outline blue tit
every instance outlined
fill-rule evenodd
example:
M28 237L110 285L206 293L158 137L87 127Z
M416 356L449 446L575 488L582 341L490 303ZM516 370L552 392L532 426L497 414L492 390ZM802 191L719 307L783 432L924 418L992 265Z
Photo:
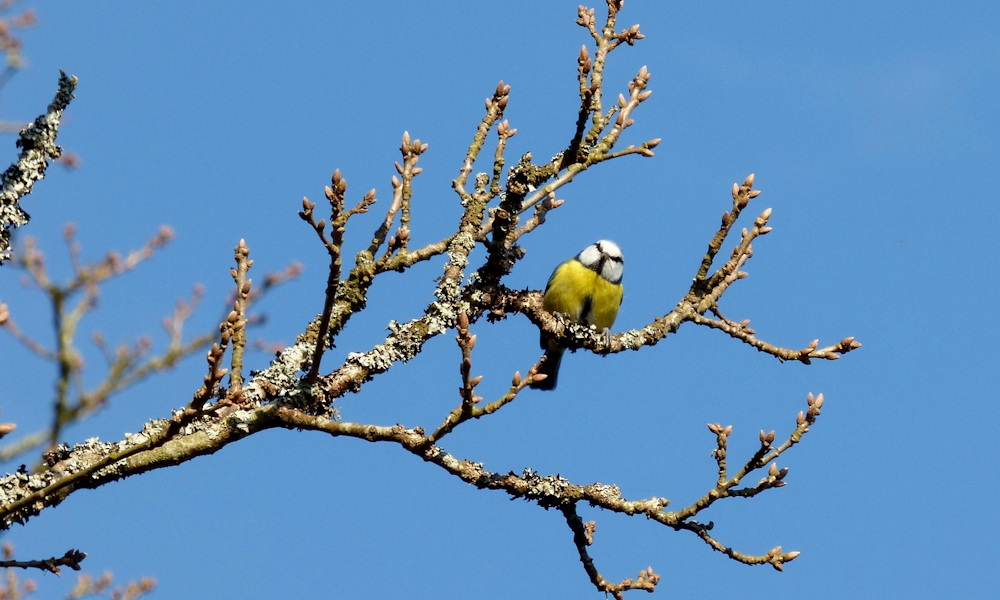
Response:
M599 240L583 250L575 257L560 264L552 273L545 288L543 306L549 313L562 313L574 322L594 326L599 330L608 330L614 322L623 298L623 254L618 245L610 240ZM545 359L538 372L548 376L544 380L533 382L530 387L542 390L551 390L556 387L558 370L565 348L543 334L541 338L541 346L545 351Z

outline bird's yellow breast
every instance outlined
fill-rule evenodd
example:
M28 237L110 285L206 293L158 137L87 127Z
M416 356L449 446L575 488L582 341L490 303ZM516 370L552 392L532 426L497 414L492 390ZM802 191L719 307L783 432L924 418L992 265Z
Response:
M543 307L549 312L558 312L568 315L577 322L593 325L599 329L610 328L614 322L623 296L623 288L621 284L614 284L601 277L598 273L586 267L575 258L560 264L550 278L544 294Z

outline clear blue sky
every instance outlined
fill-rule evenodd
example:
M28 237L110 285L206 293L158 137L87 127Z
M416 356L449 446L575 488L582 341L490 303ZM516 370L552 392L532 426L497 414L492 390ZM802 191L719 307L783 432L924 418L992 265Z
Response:
M626 255L625 298L616 330L638 327L671 309L686 287L729 199L729 186L753 171L763 193L750 207L772 207L774 232L757 243L748 278L730 290L722 305L730 318L750 318L763 339L793 347L855 335L865 348L832 364L781 364L719 333L690 326L652 349L604 358L568 355L557 392L526 394L496 416L461 427L444 446L495 471L559 472L578 483L618 483L627 497L666 496L682 507L706 491L715 478L708 421L734 425L731 457L752 454L759 428L788 434L808 392L824 392L828 402L813 432L779 462L791 469L787 486L747 501L726 501L706 514L721 541L756 554L779 544L803 554L782 573L735 564L695 539L638 519L584 510L599 525L593 554L605 576L616 581L650 565L665 578L653 598L973 598L990 596L998 544L997 482L987 468L997 463L996 343L998 115L1000 7L992 2L661 2L627 1L621 23L640 23L648 39L612 54L607 90L616 94L640 66L649 65L653 95L638 111L626 142L663 137L655 159L622 159L586 174L559 195L568 201L524 245L529 254L510 277L512 286L542 288L553 265L600 237L618 240ZM354 199L373 187L385 201L403 130L430 144L414 189L414 243L436 240L448 231L460 210L450 186L487 97L501 78L513 88L507 117L518 131L508 156L548 157L565 146L575 117L575 57L588 36L574 22L577 2L370 2L216 3L43 3L38 27L23 34L27 67L3 88L2 119L31 119L50 101L60 67L81 79L59 140L83 159L78 171L55 170L24 203L34 219L23 232L39 239L55 272L66 273L59 236L64 222L75 222L87 257L138 246L163 223L175 228L177 240L141 270L108 286L82 337L99 328L112 343L148 332L161 344L160 318L199 281L207 297L191 327L212 327L228 292L232 247L243 237L251 246L257 277L299 259L307 271L260 306L271 318L258 336L289 342L321 307L325 254L296 215L302 195L318 201L334 167L342 169ZM156 598L600 598L585 577L561 514L467 486L396 448L284 431L255 436L212 456L74 496L6 536L26 559L82 548L90 571L112 570L120 581L149 574L160 580ZM416 361L400 366L339 405L345 420L434 426L456 402L459 353L446 335ZM175 372L127 392L91 421L66 432L70 444L95 435L111 441L186 403L203 376L200 355ZM376 284L369 313L351 324L325 363L378 341L387 322L419 316L442 265L435 263ZM495 397L538 356L536 332L524 318L477 326L475 365L485 397ZM2 418L30 431L44 424L52 373L0 335L3 362ZM47 316L6 265L0 272L0 295L25 328L48 340ZM75 578L37 575L41 598L56 598ZM347 237L353 249L368 242L379 210Z

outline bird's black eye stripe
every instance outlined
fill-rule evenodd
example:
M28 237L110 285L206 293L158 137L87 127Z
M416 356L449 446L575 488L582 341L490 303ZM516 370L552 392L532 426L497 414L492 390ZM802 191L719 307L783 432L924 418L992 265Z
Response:
M596 266L594 270L598 272L602 272L607 261L621 265L623 264L623 258L619 256L611 256L603 255Z

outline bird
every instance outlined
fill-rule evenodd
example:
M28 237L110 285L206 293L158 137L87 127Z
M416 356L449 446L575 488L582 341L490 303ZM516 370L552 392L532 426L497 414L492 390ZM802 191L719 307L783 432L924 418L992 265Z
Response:
M608 333L616 318L623 296L623 255L619 246L611 240L599 240L585 248L574 257L558 265L549 278L543 295L543 308L550 313L563 313L573 322L593 326ZM547 375L545 379L533 381L529 387L541 390L552 390L556 388L558 371L565 348L542 332L540 343L546 354L537 373Z

